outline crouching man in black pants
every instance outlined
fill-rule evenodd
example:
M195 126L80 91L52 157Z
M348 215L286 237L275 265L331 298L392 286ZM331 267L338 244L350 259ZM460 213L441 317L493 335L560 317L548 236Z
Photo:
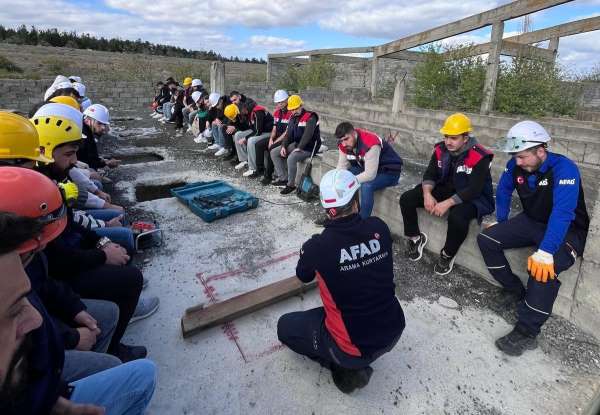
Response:
M392 238L388 227L381 219L374 217L363 219L359 216L359 182L353 174L346 170L332 170L325 174L320 184L321 202L328 215L324 231L304 243L296 270L298 278L306 283L317 277L323 307L283 315L278 322L278 339L295 352L305 355L331 370L334 383L345 394L368 385L373 370L369 365L383 354L389 352L399 340L405 326L404 313L395 294L392 251Z

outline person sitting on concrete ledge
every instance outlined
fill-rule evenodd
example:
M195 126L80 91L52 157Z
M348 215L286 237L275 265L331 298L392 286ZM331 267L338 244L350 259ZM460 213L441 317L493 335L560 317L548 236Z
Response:
M231 103L225 107L224 112L225 117L227 120L227 125L223 127L224 143L224 147L228 152L222 160L229 160L232 165L234 165L236 170L239 170L243 168L247 165L247 161L241 161L237 152L237 149L234 143L252 132L249 124L247 115L242 115L238 105Z
M86 164L92 169L97 170L105 167L116 168L121 164L120 160L113 158L107 159L100 157L96 143L103 135L108 133L110 129L110 115L109 111L104 105L98 104L93 104L83 112L84 118L84 123L82 132L84 136L77 154L78 160Z
M306 356L331 370L334 383L345 394L368 385L373 370L369 365L384 354L392 350L400 338L405 326L404 314L395 292L393 265L392 237L388 226L378 217L361 218L358 213L360 209L359 192L361 185L349 170L333 170L327 171L320 183L320 200L329 218L322 233L314 236L302 245L295 275L304 283L317 279L323 306L306 311L288 313L280 317L277 326L278 339L295 352Z
M22 217L0 212L0 340L0 412L4 415L39 414L142 414L150 403L156 384L156 366L151 361L144 359L121 365L84 378L70 384L66 383L63 378L64 346L51 318L32 286L23 268L23 263L27 263L33 249L44 245L56 235L61 217L53 212L42 220L31 217Z
M374 195L375 191L388 187L397 185L400 177L402 166L402 160L389 143L372 132L355 127L349 122L342 122L336 128L335 135L338 144L339 154L337 169L349 169L357 178L361 184L361 209L360 214L363 219L371 215L374 203Z
M551 137L541 125L532 121L523 121L514 125L508 132L505 140L500 146L502 151L512 155L499 181L496 192L496 218L498 222L488 227L478 235L477 241L485 263L490 273L504 288L500 295L507 307L517 304L518 322L510 333L496 340L495 345L506 354L516 356L537 347L537 337L543 325L550 316L561 284L557 276L572 266L583 253L589 228L589 221L579 169L575 163L564 156L548 151L547 147ZM536 252L528 258L527 267L529 278L525 289L519 277L514 274L504 254L504 250L535 246ZM523 208L522 212L509 219L512 195L516 189Z
M448 117L440 131L444 136L444 140L436 144L421 183L414 188L402 194L400 198L400 205L404 227L404 233L408 240L407 257L413 261L418 261L422 256L423 250L428 241L428 236L419 230L417 208L424 208L427 213L440 217L448 212L446 240L434 269L437 275L447 275L452 271L457 252L467 236L471 220L476 219L481 222L483 216L492 213L494 209L493 189L490 168L493 154L482 146L469 134L472 130L470 119L463 114L457 113Z
M264 141L256 143L256 152L259 159L263 155L264 174L260 184L264 185L271 184L274 171L274 167L270 152L277 147L280 148L290 119L293 114L287 108L287 104L289 96L286 90L277 90L274 94L274 102L276 107L273 113L273 126L268 141Z
M273 116L267 109L253 102L246 105L242 105L241 110L242 114L247 117L251 130L250 134L242 138L234 140L238 155L241 161L247 160L248 164L248 170L242 174L244 177L255 178L262 174L259 168L259 154L260 156L260 166L262 167L263 162L262 152L258 153L257 147L268 141L273 125Z
M214 154L215 156L220 157L225 155L229 152L225 147L224 126L227 121L227 119L224 114L224 109L227 105L228 100L226 96L222 96L218 93L213 92L209 96L209 105L206 124L206 128L210 130L210 134L215 142L207 148L212 151L217 150Z
M310 157L312 153L317 153L321 144L321 140L319 124L319 118L317 113L308 111L304 108L302 98L298 95L291 95L288 100L288 110L292 113L280 148L275 148L271 150L271 157L274 163L277 179L272 184L276 186L286 185L280 193L285 195L293 192L297 188L295 183L298 163Z

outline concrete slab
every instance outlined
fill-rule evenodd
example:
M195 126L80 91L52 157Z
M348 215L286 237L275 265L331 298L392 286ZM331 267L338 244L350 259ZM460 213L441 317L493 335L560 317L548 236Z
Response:
M162 148L169 160L160 162L122 166L110 174L115 181L115 198L120 202L129 205L134 217L154 217L164 230L165 246L145 252L144 275L151 281L144 293L161 297L161 309L151 318L133 324L126 333L127 342L146 345L159 368L158 386L150 410L150 414L357 414L386 413L421 414L580 414L600 385L600 344L561 318L551 318L540 338L540 348L517 358L508 358L495 349L494 340L511 329L511 310L493 311L495 287L461 267L445 279L433 275L431 254L416 264L402 258L403 243L395 244L395 270L398 296L407 316L407 328L397 347L373 364L375 371L371 383L364 389L346 397L336 389L327 370L283 347L276 339L276 321L282 313L320 306L318 294L314 292L282 302L220 327L210 329L184 341L178 321L186 307L221 300L293 274L300 244L318 230L311 222L320 207L300 202L295 196L281 197L277 190L243 178L226 163L216 161L187 135L174 140L168 128L151 121L123 121L123 133L131 128L160 128L161 134L140 141L129 137L105 145ZM206 224L172 197L136 203L130 192L138 183L164 183L174 180L208 180L221 178L262 198L259 208Z

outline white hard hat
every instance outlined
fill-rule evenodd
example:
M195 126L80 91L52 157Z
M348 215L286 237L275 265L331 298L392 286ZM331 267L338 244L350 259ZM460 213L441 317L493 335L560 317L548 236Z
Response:
M220 94L215 92L214 92L209 95L209 103L211 108L216 106L219 101L220 98Z
M56 85L63 82L69 82L69 78L68 78L65 76L61 75L57 75L52 85Z
M53 85L54 86L50 86L46 91L44 95L44 101L48 101L53 93L58 89Z
M86 97L80 104L82 112L83 111L85 111L88 107L92 105L92 101L88 98Z
M77 91L80 97L85 97L86 93L86 89L85 85L79 82L74 82L73 84L72 82L72 87Z
M72 75L73 76L69 76L68 79L69 80L73 82L82 83L82 81L81 77Z
M193 79L192 82L191 86L193 87L198 86L202 86L203 84L201 80L199 79Z
M105 125L110 125L110 121L109 110L104 106L100 104L92 104L84 111L84 115L93 119Z
M198 91L196 91L191 94L191 97L194 102L198 102L198 101L202 95L202 93Z
M38 117L53 116L57 116L66 118L74 122L78 126L81 131L82 125L83 117L82 113L74 108L68 105L60 103L47 103L40 107L33 116L32 119Z
M274 95L274 102L277 103L285 101L289 98L287 91L280 89L281 90L277 90Z
M515 124L507 133L505 139L501 141L498 147L502 151L508 153L515 153L543 144L547 144L551 139L547 131L537 122L526 120Z
M327 209L337 207L341 207L347 205L352 199L354 195L360 188L360 184L355 176L349 170L342 170L334 169L327 172L322 178L319 186L320 190L320 200L323 207Z
M60 89L64 89L73 88L74 89L73 85L70 81L66 80L68 81L59 82L54 84L54 86L56 89L56 90Z

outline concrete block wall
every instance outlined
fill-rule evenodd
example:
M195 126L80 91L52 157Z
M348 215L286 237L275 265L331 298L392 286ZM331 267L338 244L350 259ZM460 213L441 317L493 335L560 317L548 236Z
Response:
M154 96L154 90L149 83L124 81L90 81L86 82L87 89L86 94L94 103L100 103L112 110L137 110L149 107ZM44 93L52 83L54 79L34 80L22 80L0 79L0 88L3 92L0 96L0 108L13 109L26 113L36 104L42 101Z
M583 95L582 99L583 103L583 107L587 109L591 109L600 110L600 82L589 82L584 84L583 91Z

